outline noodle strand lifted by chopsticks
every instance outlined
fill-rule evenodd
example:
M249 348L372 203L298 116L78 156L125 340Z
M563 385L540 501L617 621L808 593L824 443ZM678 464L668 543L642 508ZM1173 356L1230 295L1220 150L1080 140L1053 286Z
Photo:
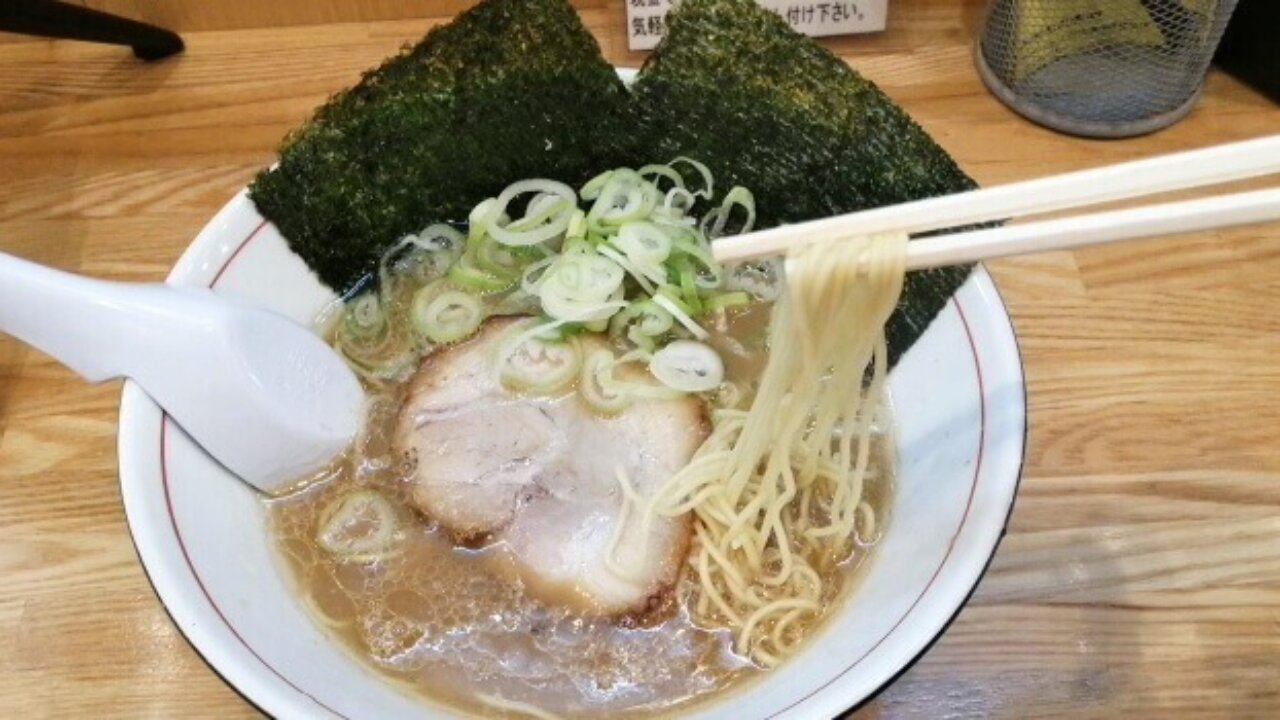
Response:
M850 557L857 544L875 535L875 514L862 495L870 469L874 425L880 416L887 370L884 327L901 294L907 237L883 235L804 247L788 258L787 293L776 303L770 330L770 358L749 413L726 413L692 462L653 495L644 514L676 515L693 510L696 530L689 563L695 578L688 608L699 623L732 629L736 651L764 666L774 666L797 648L803 617L817 615L828 598L820 570Z

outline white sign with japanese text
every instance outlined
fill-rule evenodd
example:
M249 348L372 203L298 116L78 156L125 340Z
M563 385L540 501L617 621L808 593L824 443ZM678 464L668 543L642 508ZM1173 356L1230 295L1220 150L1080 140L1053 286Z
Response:
M886 26L888 0L757 0L761 5L778 13L794 30L815 37L882 31ZM646 50L655 47L664 33L666 15L673 5L673 0L623 0L627 9L627 33L629 49Z

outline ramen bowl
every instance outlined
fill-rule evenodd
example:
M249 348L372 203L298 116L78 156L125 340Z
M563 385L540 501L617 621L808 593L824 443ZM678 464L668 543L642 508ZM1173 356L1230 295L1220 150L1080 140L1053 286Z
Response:
M1009 319L990 276L980 267L891 374L890 393L895 415L897 470L883 537L851 595L795 657L742 687L690 708L689 718L829 718L868 700L910 666L943 633L977 585L1002 536L1019 481L1025 434L1025 401L1020 359ZM204 453L135 385L128 383L122 398L119 444L121 485L129 526L147 574L176 625L212 668L254 705L277 718L452 718L460 715L391 684L326 635L299 601L267 528L266 507L261 497ZM186 251L168 278L172 284L206 286L309 323L333 298L242 192L221 210Z
M909 667L944 631L976 587L1003 534L1020 477L1025 435L1025 398L1020 358L1010 321L990 276L979 267L891 375L890 392L895 418L897 468L883 536L852 593L793 658L751 682L688 708L688 718L830 718L867 701ZM210 458L136 386L127 382L121 406L119 446L122 493L130 530L147 574L176 625L212 668L254 705L278 718L450 718L463 716L391 683L330 638L304 607L277 552L262 497ZM263 306L307 324L334 299L242 192L222 209L193 242L169 275L170 284L203 286Z

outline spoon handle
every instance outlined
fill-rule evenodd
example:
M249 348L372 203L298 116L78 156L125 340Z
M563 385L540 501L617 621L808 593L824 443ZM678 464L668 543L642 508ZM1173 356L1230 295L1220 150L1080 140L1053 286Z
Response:
M125 375L138 383L197 442L233 472L263 491L275 491L324 466L345 448L360 429L364 415L364 392L356 376L337 353L311 331L276 313L219 297L208 289L108 282L80 277L0 253L0 329L45 352L93 383Z
M127 375L147 361L158 343L181 319L176 315L182 311L182 294L164 285L136 285L96 280L53 269L0 252L0 330L46 353L90 382L98 382Z

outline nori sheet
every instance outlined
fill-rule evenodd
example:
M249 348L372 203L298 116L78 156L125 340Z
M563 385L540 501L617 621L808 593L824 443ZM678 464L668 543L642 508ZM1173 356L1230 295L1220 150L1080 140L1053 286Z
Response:
M332 99L285 141L278 166L260 173L249 190L260 212L277 226L297 254L336 292L348 291L374 270L382 252L399 238L435 222L464 220L471 207L518 178L547 177L576 185L631 158L634 123L629 118L628 93L571 6L564 0L487 0L427 34L423 40L365 75L358 85Z
M644 65L633 91L649 154L664 159L685 155L705 162L724 186L741 185L751 190L757 202L759 228L796 222L972 189L976 184L962 172L948 154L878 88L820 45L792 30L778 15L749 0L685 0L667 18L667 36ZM908 273L901 304L886 329L892 362L914 343L970 273L971 266Z
M567 0L485 0L366 75L357 86L334 97L285 141L278 166L261 173L251 186L251 199L323 281L341 294L366 279L382 252L400 237L435 222L463 220L472 206L519 178L548 177L576 185L609 167L662 162L684 154L709 164L721 189L740 184L755 193L761 228L970 189L975 185L940 147L878 88L753 0L684 0L668 17L668 35L647 62L629 95ZM913 345L972 269L961 267L908 274L901 304L887 328L892 362Z

